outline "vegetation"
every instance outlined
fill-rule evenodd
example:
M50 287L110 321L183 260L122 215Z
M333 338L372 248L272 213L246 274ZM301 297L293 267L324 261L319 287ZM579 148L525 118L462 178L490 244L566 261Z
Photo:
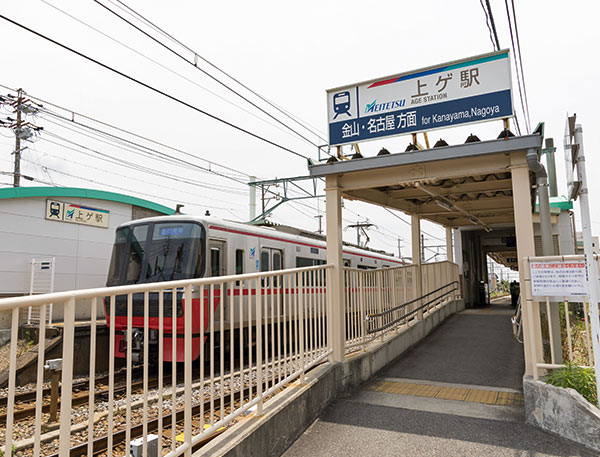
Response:
M578 392L592 404L598 407L598 401L596 387L595 373L593 368L583 368L568 362L565 367L558 369L552 371L546 378L546 383L559 387L568 388L572 388Z

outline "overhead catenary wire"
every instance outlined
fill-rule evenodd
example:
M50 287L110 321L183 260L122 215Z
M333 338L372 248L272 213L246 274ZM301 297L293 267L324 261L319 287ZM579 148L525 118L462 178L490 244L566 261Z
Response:
M228 99L222 96L193 80L165 65L117 39L69 13L45 0L40 0L45 4L77 22L125 48L134 53L158 66L182 79L214 96L224 102L233 106L263 122L281 131L288 135L296 137L292 133L248 110Z
M318 144L309 139L296 130L291 127L243 95L208 72L187 59L182 55L130 21L98 0L91 0L99 5L149 38L156 43L187 63L191 65L219 84L239 97L249 104L286 128L310 144L317 148L318 148Z
M327 142L327 140L319 130L303 120L289 112L246 85L236 78L201 55L154 23L120 0L109 0L109 2L141 20L156 31L191 53L196 57L200 59L207 64L257 97L270 106L283 114L323 141Z
M174 157L164 156L157 154L150 154L145 149L125 148L119 145L115 145L100 139L94 138L84 133L75 131L66 126L59 125L44 117L42 118L62 128L65 128L78 134L109 145L109 146L116 147L122 150L146 157L150 157L155 160L159 160L170 165L176 165L181 166L185 165L204 172L211 173L211 171L198 166L192 163L185 161L173 163L170 161L175 159ZM89 147L82 145L71 140L57 135L57 134L47 130L45 133L84 149L90 150L99 155L110 157L114 160L118 161L125 162L140 169L143 168L147 170L152 170L137 164L133 164L122 159L117 159L113 157ZM239 189L226 186L219 186L209 183L210 185L204 184L203 187L214 188L218 187L220 190L237 193L244 196L248 193ZM218 176L230 179L241 185L246 185L245 181L221 175L217 173L212 173ZM48 140L43 138L41 140Z
M120 140L146 148L148 147L135 142L101 130L75 120L75 117L86 119L95 123L148 142L153 144L201 161L206 163L210 166L216 166L232 172L242 177L248 177L247 173L245 173L230 167L204 158L186 151L122 128L74 110L59 105L31 94L27 93L28 98L35 100L40 103L51 106L55 108L66 112L72 115L72 118L68 118L52 111L40 105L41 110L46 113L61 119L68 123L82 127L105 135L120 139ZM15 92L15 89L0 83L0 87ZM204 169L214 174L219 173L214 170L210 169ZM222 173L218 176L230 177Z
M24 25L5 16L0 14L0 18L47 41L54 44L91 62L147 89L206 116L223 124L272 146L302 158L308 160L308 157L300 153L259 135L208 112L179 98L114 68L70 47L51 38Z
M139 172L145 173L180 182L196 187L200 187L212 190L218 190L211 186L197 182L193 180L181 178L134 164L120 159L117 159L90 148L79 145L79 148L85 149L96 154L94 154L83 151L79 149L64 145L46 138L44 141L72 151L78 152L82 154L126 168L132 169ZM220 190L223 192L231 196L232 191L228 190ZM109 172L120 175L112 170ZM74 163L79 163L79 162L69 159ZM101 156L105 157L97 157L96 155ZM152 184L157 185L154 181ZM129 177L133 179L137 178ZM177 189L180 191L183 189Z
M105 187L112 188L127 192L150 197L178 203L183 203L195 206L207 206L205 205L198 205L198 202L184 201L177 199L170 198L160 195L152 194L136 190L110 184L79 176L60 170L50 167L46 167L47 169L59 174ZM230 208L214 207L214 206L210 208L225 210L231 213L234 209ZM22 159L25 161L31 163L33 162L27 159Z
M110 174L114 176L118 176L142 183L157 186L155 185L160 185L161 189L167 189L179 192L183 192L187 195L202 198L206 198L206 196L187 192L183 189L179 189L167 186L163 184L158 184L155 182L149 181L115 172L114 170L108 170L88 164L73 160L73 159L61 157L36 149L38 151L47 156L69 163L78 165L87 168ZM203 203L201 204L197 202L196 205L220 209L227 209L220 207L216 207ZM38 164L42 171L49 168L46 165L42 165L38 160ZM212 201L224 203L229 203L219 199L211 198Z

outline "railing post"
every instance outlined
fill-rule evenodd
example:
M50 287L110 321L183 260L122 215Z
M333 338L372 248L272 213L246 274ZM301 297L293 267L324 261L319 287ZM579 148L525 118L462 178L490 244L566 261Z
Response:
M184 440L189 446L185 453L185 457L191 457L192 453L192 321L193 311L192 286L189 285L185 287L184 326L184 356L185 360L184 373ZM224 297L221 297L221 306L224 306ZM224 326L221 321L221 332L224 332ZM223 286L220 293L223 295Z
M71 421L72 380L73 374L74 338L75 328L74 324L75 312L75 298L71 298L64 305L63 351L62 371L61 394L60 427L59 455L69 455L70 443Z
M257 415L262 415L263 411L263 352L263 340L262 335L263 317L263 311L262 313L264 287L260 279L256 280L257 295L256 304L256 354L257 376L257 396L260 398L257 406ZM265 284L267 283L267 279L265 279ZM260 289L260 293L258 293L258 289Z
M12 311L11 330L11 336L9 366L9 382L8 399L6 413L5 446L4 455L8 456L12 454L11 447L12 441L13 425L14 402L16 379L16 366L18 339L19 315L19 308L15 307Z
M300 283L299 318L299 333L300 355L301 372L300 379L300 383L304 383L305 369L305 352L306 348L305 339L305 334L306 328L304 318L305 320L304 308L306 303L305 296L306 293L304 277L305 273L300 273Z
M344 361L345 343L344 321L345 321L343 300L344 294L343 262L342 255L342 229L341 206L341 189L338 185L338 177L330 174L326 179L326 206L327 222L326 226L327 234L327 263L334 266L328 270L327 292L329 309L327 318L328 336L328 343L332 349L332 354L331 358L333 362L340 362Z

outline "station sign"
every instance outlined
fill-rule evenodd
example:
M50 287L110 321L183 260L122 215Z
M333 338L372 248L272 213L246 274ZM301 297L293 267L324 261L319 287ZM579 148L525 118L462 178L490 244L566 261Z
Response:
M580 300L585 299L587 292L587 287L586 283L587 273L585 261L570 261L540 262L530 261L532 295L535 297L559 297Z
M434 130L440 128L486 121L513 116L512 89L509 50L501 51L452 62L327 91L329 145L338 145L361 142L384 137Z
M46 210L45 219L63 222L79 224L104 228L109 228L109 210L95 208L54 200L46 200Z

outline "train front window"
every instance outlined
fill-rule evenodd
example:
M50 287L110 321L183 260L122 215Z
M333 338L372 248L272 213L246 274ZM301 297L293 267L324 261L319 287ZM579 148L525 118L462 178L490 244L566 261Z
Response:
M192 278L202 276L203 272L205 233L203 227L194 223L179 222L181 223L158 223L154 224L151 238L146 249L145 269L140 282L157 282Z
M175 280L200 277L204 274L205 230L201 225L190 222L162 223L140 224L117 229L107 283L107 286Z

